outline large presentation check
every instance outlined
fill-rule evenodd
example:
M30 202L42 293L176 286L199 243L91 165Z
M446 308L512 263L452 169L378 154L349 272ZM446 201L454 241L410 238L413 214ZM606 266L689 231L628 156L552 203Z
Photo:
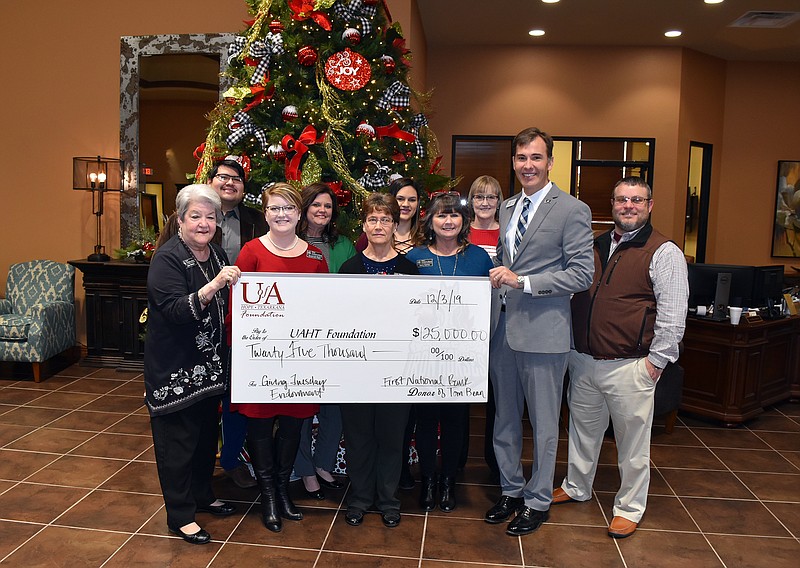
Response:
M487 394L490 299L489 279L468 277L312 275L259 273L243 273L232 294L232 401L237 402L289 403L296 402L334 403L355 402L485 402Z

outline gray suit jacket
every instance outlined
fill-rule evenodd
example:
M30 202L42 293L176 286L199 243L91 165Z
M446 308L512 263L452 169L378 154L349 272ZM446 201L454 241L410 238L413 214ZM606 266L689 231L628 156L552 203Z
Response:
M499 318L503 294L506 299L506 332L509 345L513 350L531 353L567 353L571 345L571 321L570 302L571 294L588 289L591 284L594 270L593 240L590 207L559 189L553 184L528 225L515 259L512 263L505 242L506 231L517 201L523 194L514 195L501 204L499 217L500 237L497 251L498 265L504 265L518 275L526 276L530 281L532 294L505 286L493 291L491 329L495 331Z

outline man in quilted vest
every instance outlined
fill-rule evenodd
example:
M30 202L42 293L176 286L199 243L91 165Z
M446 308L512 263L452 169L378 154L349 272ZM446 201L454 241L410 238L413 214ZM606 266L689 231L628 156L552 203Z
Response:
M570 352L568 401L570 411L568 468L566 477L553 494L553 504L589 500L604 435L611 417L616 441L621 485L614 502L612 519L607 532L612 538L624 538L634 533L645 511L649 481L650 441L656 384L666 364L677 360L679 343L684 333L688 296L688 282L685 258L679 248L652 227L649 220L653 205L651 189L643 179L629 176L615 184L611 200L614 229L597 237L594 242L595 270L592 286L587 291L574 295L572 302L572 321L575 348Z

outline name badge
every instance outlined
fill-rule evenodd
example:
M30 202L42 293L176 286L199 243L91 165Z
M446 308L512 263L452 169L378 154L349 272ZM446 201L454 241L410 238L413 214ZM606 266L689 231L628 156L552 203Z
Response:
M322 254L318 252L307 250L306 254L307 258L314 259L312 260L320 261L324 258Z
M416 266L419 268L428 268L433 267L433 259L420 259L416 261Z

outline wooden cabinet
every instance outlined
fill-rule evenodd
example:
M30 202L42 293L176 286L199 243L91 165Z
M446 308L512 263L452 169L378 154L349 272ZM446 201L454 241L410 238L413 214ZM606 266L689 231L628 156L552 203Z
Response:
M726 322L716 322L689 318L684 338L684 351L679 362L686 369L681 409L701 415L717 419L729 425L739 424L760 414L765 406L800 395L800 318L795 317L780 320L749 323L733 326Z
M139 323L140 314L147 306L146 282L149 265L121 261L91 262L84 260L68 261L83 273L86 304L87 358L83 360L85 364L116 368L120 370L142 370L144 346L140 337L144 327Z

